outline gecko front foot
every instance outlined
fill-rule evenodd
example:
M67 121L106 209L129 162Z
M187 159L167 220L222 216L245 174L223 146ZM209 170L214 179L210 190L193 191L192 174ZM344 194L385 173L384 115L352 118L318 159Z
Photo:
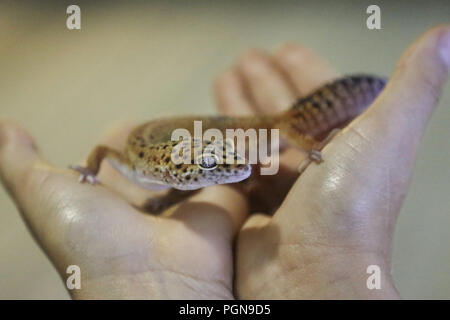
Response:
M95 173L94 173L89 169L88 168L77 165L70 165L69 168L76 171L80 173L79 179L77 180L82 183L87 182L93 185L99 183Z
M308 158L303 161L298 168L298 171L301 175L305 170L309 165L313 161L318 164L322 163L324 161L323 158L322 154L321 149L333 139L333 138L342 130L338 128L334 128L328 135L325 139L321 141L319 147L315 149L310 150L308 154Z
M319 163L323 162L323 158L322 154L320 150L316 150L314 149L309 152L308 157L311 161L313 161L317 163Z
M312 161L318 164L324 162L322 154L320 150L312 149L308 154L308 158L303 161L298 168L299 175L300 174L302 174Z

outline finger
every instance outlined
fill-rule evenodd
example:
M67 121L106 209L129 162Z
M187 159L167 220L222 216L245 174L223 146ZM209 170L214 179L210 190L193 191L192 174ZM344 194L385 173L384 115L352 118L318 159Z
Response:
M15 123L4 121L0 121L0 176L3 183L10 194L21 208L23 200L33 197L38 186L37 181L39 181L38 177L40 172L39 168L44 169L50 167L41 157L31 136L24 130Z
M378 157L385 156L384 161L394 167L395 177L402 181L402 187L406 184L414 163L418 145L430 117L439 99L442 87L447 78L448 74L450 51L450 26L433 28L426 33L410 46L401 58L390 80L382 93L365 113L344 131L342 139L347 139L347 143L358 149L370 143L370 150L380 149Z
M230 70L219 76L215 84L215 94L220 112L226 115L241 116L249 115L254 113L254 109L252 107L247 93L244 87L243 81L235 70Z
M80 186L75 177L74 173L64 169L59 169L52 166L40 155L32 138L27 132L16 124L0 120L0 178L13 198L31 229L39 238L52 230L52 236L55 240L57 232L56 228L60 231L65 223L77 215L70 203L78 202L74 198L87 198L93 196L91 186L76 187ZM111 193L102 191L105 197L112 198ZM117 207L117 201L113 205Z
M258 111L266 113L277 113L287 108L294 102L296 97L289 83L278 70L269 56L261 51L253 50L244 54L238 62L238 70L244 81L245 85L248 89L254 105Z
M442 87L447 79L450 61L450 26L440 26L430 30L411 45L402 57L384 91L374 104L365 118L369 119L374 115L373 121L384 125L389 124L396 132L413 128L409 139L416 139L422 135L424 128L436 105L440 96Z
M334 70L328 62L313 52L308 48L294 44L286 44L277 50L274 56L275 62L290 81L292 82L298 96L304 96L308 94L325 83L338 77L338 73Z
M267 226L269 222L270 224L271 219L268 215L262 214L252 214L252 216L250 216L242 227L242 231L244 231L248 229L261 228Z
M450 26L433 28L414 43L401 58L395 71L385 89L369 109L339 134L323 151L325 161L319 165L310 165L301 178L296 183L282 206L286 210L276 217L292 230L293 235L298 227L307 225L306 221L314 220L314 226L322 225L327 227L331 222L340 224L349 240L353 236L376 251L390 252L392 235L398 213L405 197L416 155L419 142L432 112L436 106L443 84L447 78L450 61ZM296 224L292 218L292 214L296 215ZM303 208L301 212L292 208Z
M261 288L261 274L266 268L273 274L274 270L277 270L276 262L280 260L280 253L278 245L280 236L280 229L270 223L270 217L260 214L254 214L246 222L239 233L236 241L235 258L235 290L237 297L243 299L248 298L252 295L258 294L259 289L251 294L245 294L249 288Z
M358 148L370 141L371 145L370 152L374 150L381 150L378 154L385 166L390 166L392 173L391 180L395 182L396 189L406 189L414 164L418 146L428 121L439 99L443 85L447 79L450 62L450 26L440 26L429 31L417 40L403 55L385 89L368 111L359 119L352 124L343 139L347 139L350 144ZM403 201L403 193L393 193L394 206L399 207Z

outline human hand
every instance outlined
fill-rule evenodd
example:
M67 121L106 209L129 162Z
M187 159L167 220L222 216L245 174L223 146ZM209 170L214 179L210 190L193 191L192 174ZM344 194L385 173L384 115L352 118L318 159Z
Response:
M67 265L78 264L82 271L82 290L70 292L76 298L232 298L233 269L232 252L233 234L238 230L246 215L246 205L242 196L226 186L208 188L162 217L143 215L129 204L136 202L136 194L149 195L128 184L107 166L101 174L101 181L108 187L79 185L74 172L53 167L39 155L30 136L16 125L4 123L0 127L0 175L35 237L64 278ZM313 199L320 200L335 191L338 200L346 185L356 177L350 173L341 176L331 191L329 182L321 187L320 183L330 181L333 171L329 171L330 178L320 167L311 167L293 188L291 195L302 191L309 175L310 186L307 192L322 192L307 200L308 193L299 193L304 197L296 200L291 196L270 222L260 216L249 219L239 237L237 275L237 292L239 297L257 297L262 294L274 297L316 297L338 298L341 291L352 287L355 277L334 279L337 271L344 270L349 274L366 255L361 253L351 266L329 263L333 256L339 262L350 256L341 253L346 247L327 248L326 243L343 232L346 221L350 221L350 232L355 212L339 215L333 214L335 207L326 203L317 203L317 208L311 208ZM411 99L423 98L419 115L428 115L435 102L422 96L424 92L414 91ZM130 127L113 132L103 143L120 149L120 137L125 137ZM332 165L332 151L340 139L350 133L343 133L326 150L325 156L330 158L328 166ZM311 276L307 283L298 273L280 274L285 268L302 271L300 275ZM409 139L417 138L423 128L424 119L417 117L418 129ZM374 229L373 236L367 238L367 247L380 236ZM445 75L437 71L435 81L438 88ZM342 152L364 163L351 153L351 146L347 145ZM436 69L437 57L424 60ZM359 204L354 193L348 206ZM271 282L270 290L258 291L258 284L263 288ZM330 218L339 219L338 230L331 229L337 225ZM359 233L355 233L347 240L358 239ZM391 203L399 195L388 195ZM395 103L395 94L391 94L391 103ZM413 84L418 79L408 75ZM305 206L298 214L298 204ZM314 216L309 215L311 210L317 211ZM293 242L286 245L279 240ZM400 79L407 77L400 72ZM359 137L355 131L353 140ZM394 206L388 212L395 212ZM318 259L323 255L328 259ZM276 256L283 251L281 258ZM325 227L328 233L323 234Z
M63 279L67 278L66 270L69 265L78 265L81 270L81 289L69 291L73 298L88 299L128 299L132 298L171 299L233 299L233 246L234 236L246 217L247 210L245 198L229 186L219 186L205 189L180 205L161 216L154 216L142 213L132 206L149 196L150 192L137 187L121 176L105 162L100 173L101 185L80 184L77 180L78 174L68 169L60 169L50 164L39 153L30 135L14 124L3 121L0 125L0 177L16 204L30 230ZM121 149L132 126L128 125L109 132L101 142L114 148Z
M398 214L406 194L419 142L431 114L437 103L442 86L447 78L450 61L450 26L441 26L431 30L415 42L402 57L386 88L370 108L333 139L323 150L324 164L311 164L295 183L281 206L273 216L254 215L249 218L238 235L235 288L238 298L280 299L329 298L333 299L348 298L399 298L390 274L393 235ZM223 74L217 82L216 93L220 109L223 113L232 115L277 112L288 106L296 99L337 76L336 72L322 59L306 48L288 44L272 55L254 50L244 55L232 70ZM290 149L280 157L282 167L288 168L292 176L304 156ZM369 276L366 272L368 265L378 265L381 271L381 290L367 290L366 281ZM271 190L275 182L278 190L287 183L290 188L290 180L274 176L272 183L267 185Z

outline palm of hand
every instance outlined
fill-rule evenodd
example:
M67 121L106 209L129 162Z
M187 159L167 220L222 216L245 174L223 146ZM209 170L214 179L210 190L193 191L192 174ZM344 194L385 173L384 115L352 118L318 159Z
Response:
M64 275L69 265L78 265L82 273L82 289L71 292L77 298L92 298L96 297L113 298L124 297L125 291L128 298L232 298L232 239L235 228L227 211L233 209L238 213L245 210L244 199L231 208L221 207L222 200L211 203L204 199L213 199L219 192L222 196L240 198L238 194L226 187L216 188L201 193L170 212L170 217L153 216L141 213L131 205L121 196L103 186L92 186L78 183L74 173L56 170L37 160L34 164L33 174L27 185L31 187L35 185L40 185L38 198L23 203L22 211L40 217L39 221L31 220L31 226L42 246L56 266L60 274ZM110 179L117 179L109 167L103 176L108 181L107 175L111 174ZM39 200L39 206L34 205Z

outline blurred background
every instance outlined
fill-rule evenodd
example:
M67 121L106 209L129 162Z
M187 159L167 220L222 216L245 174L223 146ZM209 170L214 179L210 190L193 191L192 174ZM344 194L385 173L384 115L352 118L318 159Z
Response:
M390 75L399 57L409 44L428 28L450 20L450 1L199 1L94 1L51 1L17 1L1 0L0 8L0 117L14 119L34 135L43 153L50 161L62 167L75 162L87 154L105 128L127 119L147 120L162 115L216 112L211 87L215 77L233 63L234 59L247 48L258 47L271 50L285 42L295 41L309 46L327 58L342 73L363 72ZM433 116L423 140L411 187L401 214L396 232L393 265L394 278L402 298L450 299L450 164L450 86L446 85L439 107ZM68 294L54 268L33 240L4 189L0 188L0 299L68 299ZM67 30L66 25L66 9L71 3L81 6L81 30ZM366 25L366 9L372 3L381 7L381 30L367 30Z

